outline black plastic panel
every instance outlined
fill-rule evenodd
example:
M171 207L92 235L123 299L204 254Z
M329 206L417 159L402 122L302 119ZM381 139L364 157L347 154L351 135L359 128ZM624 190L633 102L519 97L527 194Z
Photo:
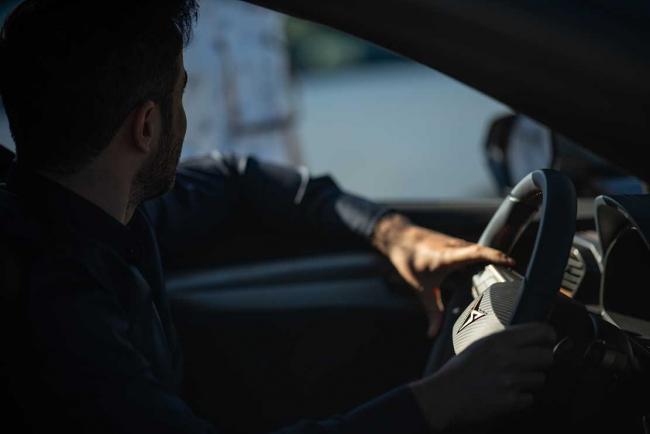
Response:
M323 418L346 411L384 392L419 377L424 367L431 342L426 336L426 318L415 297L393 278L375 255L334 255L294 261L282 261L247 267L239 267L176 278L170 282L172 309L185 357L186 397L199 414L209 419L225 432L266 432L304 418Z

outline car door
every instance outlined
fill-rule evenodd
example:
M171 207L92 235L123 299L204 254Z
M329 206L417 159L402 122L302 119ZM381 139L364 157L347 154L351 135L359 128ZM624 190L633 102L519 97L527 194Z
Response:
M433 341L426 336L427 318L413 292L399 277L386 260L369 247L347 246L342 239L340 249L293 245L295 254L287 253L279 257L249 258L244 263L195 268L177 269L170 273L167 283L174 317L185 358L185 395L198 413L230 432L259 432L285 425L303 418L322 418L346 411L384 392L421 376ZM469 239L475 239L491 216L498 202L490 203L393 205L419 223ZM276 245L282 242L270 236L264 244Z

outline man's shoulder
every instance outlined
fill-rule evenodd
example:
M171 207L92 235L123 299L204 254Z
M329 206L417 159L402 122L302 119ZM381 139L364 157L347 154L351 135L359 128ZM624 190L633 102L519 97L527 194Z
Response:
M91 250L85 251L78 250L71 246L63 245L55 245L38 248L32 251L24 260L24 266L30 277L29 282L34 287L45 287L55 284L61 285L67 283L70 287L81 286L98 286L97 279L90 273L88 268L85 263L89 258L83 255L93 254Z
M109 256L99 246L91 240L80 237L68 228L47 224L48 216L38 215L21 201L15 194L0 185L0 243L6 251L25 260L24 266L29 267L34 273L47 271L43 276L49 276L51 271L58 271L57 276L72 270L74 275L83 276L83 270L87 271L87 264L101 256Z
M11 278L21 297L20 303L27 303L30 309L46 308L53 303L59 303L91 305L99 303L112 303L122 311L126 311L133 302L133 289L137 284L130 266L119 254L107 246L63 224L55 224L48 220L47 216L37 215L33 209L23 203L16 195L0 187L0 270L10 270L2 279Z
M11 240L24 236L24 232L28 229L28 224L31 220L20 203L17 196L6 188L6 185L0 183L0 242L5 243Z
M33 302L43 303L55 297L72 298L90 302L94 299L110 300L125 307L129 304L129 299L133 286L133 275L128 265L115 253L101 245L90 240L74 240L69 243L62 243L57 245L41 247L33 253L26 264L29 284L28 291Z
M101 293L115 295L115 289L120 276L125 274L125 266L106 249L91 240L83 240L67 234L53 235L34 222L27 222L28 216L18 214L12 217L11 221L3 226L3 232L0 236L1 256L2 265L6 270L11 269L14 282L30 301L45 304L56 298L84 297L92 293Z

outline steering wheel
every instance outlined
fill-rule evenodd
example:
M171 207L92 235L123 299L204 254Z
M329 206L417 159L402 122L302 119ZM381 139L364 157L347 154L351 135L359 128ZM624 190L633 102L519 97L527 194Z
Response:
M568 177L554 170L544 169L531 172L515 186L496 211L480 238L479 243L509 253L534 216L540 211L540 224L528 266L524 277L511 269L489 265L474 277L474 300L458 318L453 327L453 339L454 351L458 354L475 341L490 334L503 330L507 325L546 320L551 310L561 284L575 233L576 211L576 195L574 186Z

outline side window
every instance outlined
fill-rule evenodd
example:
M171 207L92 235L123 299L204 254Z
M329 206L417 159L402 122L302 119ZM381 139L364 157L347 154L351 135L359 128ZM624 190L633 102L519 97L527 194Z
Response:
M188 131L184 147L184 157L217 149L226 153L252 154L264 159L295 165L305 165L314 173L331 173L344 188L374 199L404 199L477 198L497 196L498 190L488 169L484 149L486 132L493 118L510 112L505 106L437 72L338 31L289 17L236 0L203 0L194 38L184 55L189 81L184 102L188 118Z
M496 196L500 193L488 168L484 145L488 129L493 119L510 113L507 107L431 69L407 60L373 45L331 29L289 17L236 0L203 0L194 38L184 54L189 80L184 99L188 122L183 158L213 151L252 155L262 159L293 165L305 165L314 173L331 173L345 189L379 200L431 200L449 198L480 198ZM0 143L14 149L6 117L0 106ZM6 13L16 2L5 2L1 13Z
M480 198L497 196L498 192L488 168L484 148L487 131L493 119L510 112L508 108L492 99L436 71L395 55L370 44L331 29L294 19L288 19L288 38L299 102L298 127L305 163L313 172L331 172L344 187L375 199L403 199Z
M288 19L288 38L300 109L298 129L305 163L315 172L332 172L344 187L376 199L421 200L483 198L501 196L532 170L550 168L563 172L571 178L580 197L588 198L603 194L639 194L649 191L644 183L589 151L588 144L579 144L521 114L514 114L504 105L438 72L331 29L294 19Z

